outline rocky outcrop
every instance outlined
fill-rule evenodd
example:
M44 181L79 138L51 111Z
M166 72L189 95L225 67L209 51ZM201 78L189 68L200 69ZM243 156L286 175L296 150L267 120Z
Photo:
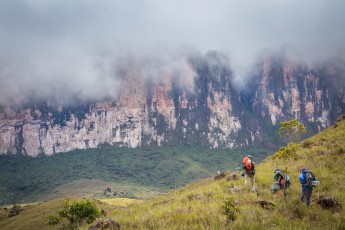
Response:
M271 58L266 58L263 62L262 78L260 83L256 90L255 101L257 112L262 117L269 118L272 126L283 120L294 118L301 121L306 124L313 124L319 131L329 126L335 119L336 115L344 111L344 104L341 100L341 96L335 93L336 89L328 84L333 76L326 76L322 69L313 69L300 65L289 60L279 58L275 59Z
M340 211L342 208L342 204L334 198L330 197L329 197L322 196L318 198L316 203L323 209L329 209L335 211Z
M119 223L113 220L109 219L104 219L98 218L95 223L88 227L87 230L107 229L112 230L120 230L121 228Z
M316 132L330 126L340 114L345 111L344 87L334 87L328 83L330 75L322 69L309 68L285 59L268 57L263 60L259 76L244 90L238 90L234 88L231 69L221 59L220 55L214 52L205 55L197 60L191 60L191 65L195 72L195 78L191 79L181 75L176 76L169 74L159 79L151 79L140 76L140 72L134 69L123 76L121 91L117 99L98 102L84 102L71 106L53 105L47 101L19 107L4 106L0 108L0 154L23 154L35 157L41 154L49 155L79 149L94 148L105 143L122 147L178 145L202 145L213 148L237 148L264 143L271 139L272 128L276 129L280 122L294 117L304 123L310 132Z

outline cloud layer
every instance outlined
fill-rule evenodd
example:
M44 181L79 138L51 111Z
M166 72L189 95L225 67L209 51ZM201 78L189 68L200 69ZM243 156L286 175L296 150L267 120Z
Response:
M122 0L54 0L50 1L36 0L5 0L0 2L0 103L12 102L20 102L32 95L47 97L53 96L67 99L71 95L78 95L82 98L90 98L115 97L121 84L119 74L129 60L135 60L140 66L143 76L160 78L163 72L179 72L193 77L193 72L186 61L190 51L180 47L192 46L204 53L209 50L221 50L229 53L231 64L238 79L245 76L251 64L255 62L258 54L264 50L276 50L288 47L295 57L308 61L323 61L334 56L344 58L345 44L345 30L343 29L345 1L341 0L264 0L260 1L248 0L241 1L229 0L177 0L173 1L143 0L126 1Z

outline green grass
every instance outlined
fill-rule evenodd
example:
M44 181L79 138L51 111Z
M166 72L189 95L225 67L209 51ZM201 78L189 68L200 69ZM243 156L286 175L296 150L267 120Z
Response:
M141 200L125 198L101 198L103 199L98 199L100 202L105 203L109 205L117 206L122 207L127 207L134 204L140 203L144 202Z

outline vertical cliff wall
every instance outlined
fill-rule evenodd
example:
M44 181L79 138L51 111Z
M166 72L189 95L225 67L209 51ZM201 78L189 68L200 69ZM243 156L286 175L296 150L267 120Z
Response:
M324 69L316 68L312 69L294 62L290 60L266 58L263 62L262 67L262 78L256 89L254 99L254 106L257 114L260 114L263 119L274 125L283 120L294 118L303 122L308 127L314 131L319 131L331 125L339 114L344 113L344 101L342 97L344 90L344 86L342 82L338 82L339 88L331 84L336 76L324 72Z
M191 67L195 70L195 78L187 78L182 74L168 74L157 79L146 78L134 69L123 74L121 91L117 99L98 102L90 102L66 106L52 104L46 101L25 106L2 106L0 116L0 154L23 154L34 156L41 154L50 155L61 152L66 152L76 149L95 148L103 143L134 148L139 146L190 145L202 145L213 148L238 148L272 141L271 130L284 120L295 118L299 120L309 128L310 132L316 132L329 126L339 114L345 111L344 87L329 84L329 79L333 75L323 69L310 68L282 58L265 58L258 68L258 76L253 78L246 88L241 90L234 88L232 72L230 66L224 63L222 54L212 52L190 62Z

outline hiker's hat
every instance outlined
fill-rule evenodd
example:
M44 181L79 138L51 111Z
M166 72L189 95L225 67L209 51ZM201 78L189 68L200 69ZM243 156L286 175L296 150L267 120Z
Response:
M253 156L249 155L247 157L252 159L252 157Z
M304 168L303 166L300 171L303 172L301 171L306 170L305 166Z
M274 171L274 173L279 172L277 171L281 171L277 168L275 168Z

